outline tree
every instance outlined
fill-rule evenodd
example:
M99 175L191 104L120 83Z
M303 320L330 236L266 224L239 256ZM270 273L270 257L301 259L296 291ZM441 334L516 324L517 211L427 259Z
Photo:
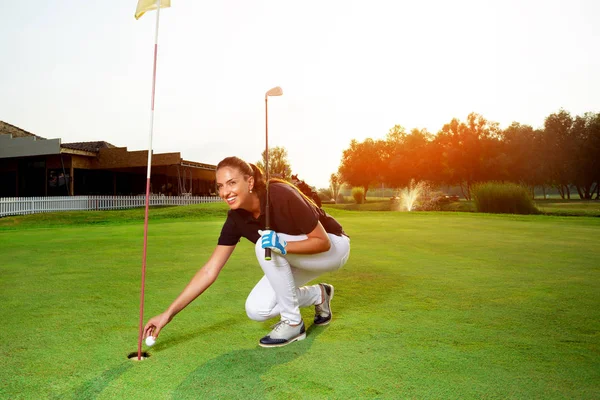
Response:
M336 201L337 201L340 189L341 189L343 182L340 174L338 173L332 173L330 176L330 189L332 194L332 198Z
M505 175L500 149L500 131L497 123L488 121L480 115L472 113L467 116L467 122L462 122L455 118L449 123L444 125L436 137L436 145L441 146L443 168L446 178L449 183L459 184L465 198L470 201L470 193L472 184L489 180L502 179Z
M287 159L287 150L283 147L276 147L269 149L269 176L289 181L291 178L291 167L289 162ZM266 172L265 166L266 158L266 151L262 151L262 160L258 161L256 164L261 170Z
M574 142L575 154L571 159L574 169L573 182L581 199L592 199L593 193L598 191L598 185L600 182L600 113L596 114L589 112L575 118L571 127L571 137Z
M435 136L425 129L413 129L407 141L408 148L411 153L413 161L413 178L418 181L424 180L439 184L443 183L441 170L441 160L439 148L435 142Z
M430 180L434 178L436 170L436 161L432 156L432 147L433 135L429 133L426 129L413 129L408 135L400 125L396 125L387 133L385 145L385 156L384 158L387 168L384 168L384 180L390 187L399 187L408 186L412 180Z
M383 147L382 160L383 167L381 170L382 179L388 186L397 188L407 186L411 178L412 168L412 163L411 156L407 148L407 134L405 128L400 125L396 125L388 131Z
M570 199L570 190L569 186L574 180L575 170L573 161L575 157L576 149L576 144L572 136L573 119L569 112L561 109L558 113L553 113L546 118L544 123L543 138L542 142L547 160L549 177L552 183L559 191L562 198L566 197Z
M384 164L382 160L383 149L385 144L383 141L367 138L364 142L359 142L354 139L351 141L349 149L344 150L339 170L340 175L345 182L355 187L362 187L364 190L364 195L365 199L369 187L373 184L381 180Z
M528 186L533 195L535 185L544 185L546 180L544 175L545 165L542 148L539 144L540 132L535 130L529 125L522 125L517 122L513 122L509 127L502 131L501 135L502 139L502 150L504 157L506 176L510 181Z

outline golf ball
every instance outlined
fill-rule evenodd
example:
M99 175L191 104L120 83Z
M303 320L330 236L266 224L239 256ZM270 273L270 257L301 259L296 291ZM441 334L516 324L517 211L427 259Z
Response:
M149 346L149 347L154 345L156 341L156 339L152 336L148 336L145 341L146 345Z

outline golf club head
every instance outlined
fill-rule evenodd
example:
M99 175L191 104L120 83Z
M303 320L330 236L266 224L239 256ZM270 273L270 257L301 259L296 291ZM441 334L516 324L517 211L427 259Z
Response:
M265 95L265 99L270 96L281 96L283 93L282 88L278 86L267 91Z

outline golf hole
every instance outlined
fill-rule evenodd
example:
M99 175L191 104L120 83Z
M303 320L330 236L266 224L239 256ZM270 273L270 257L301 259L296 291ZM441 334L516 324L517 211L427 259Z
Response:
M150 357L150 354L147 352L142 352L141 354L141 358L142 359L138 360L138 351L128 354L127 358L134 361L142 361Z

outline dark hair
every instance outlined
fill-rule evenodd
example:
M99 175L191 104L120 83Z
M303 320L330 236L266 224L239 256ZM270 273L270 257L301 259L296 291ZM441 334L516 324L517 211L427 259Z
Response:
M264 180L262 171L255 165L247 162L243 160L238 157L233 156L231 157L227 157L218 163L216 170L218 170L224 167L228 167L236 169L240 171L244 175L246 181L251 175L254 179L254 188L257 192L261 192L265 190L266 186Z

